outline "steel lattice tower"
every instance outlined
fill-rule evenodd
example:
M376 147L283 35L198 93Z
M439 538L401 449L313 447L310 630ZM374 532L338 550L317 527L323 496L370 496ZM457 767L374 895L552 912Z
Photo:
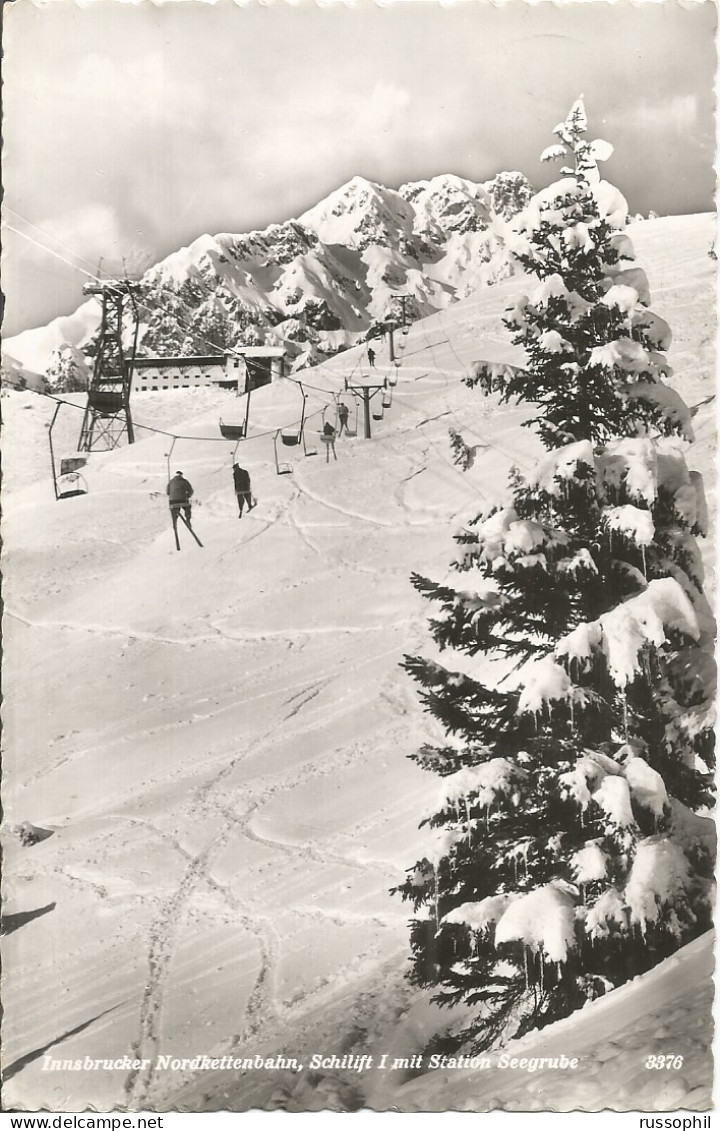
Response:
M130 445L135 441L130 406L130 393L134 358L139 326L139 318L135 297L141 288L138 283L125 280L85 284L83 293L99 296L102 302L102 318L92 377L88 389L88 397L78 445L79 451L109 450L117 447L125 434ZM128 357L123 346L123 317L128 306L132 309L134 324L133 348Z

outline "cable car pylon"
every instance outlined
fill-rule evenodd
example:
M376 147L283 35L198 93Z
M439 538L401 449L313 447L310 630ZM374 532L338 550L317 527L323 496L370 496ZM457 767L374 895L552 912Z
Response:
M130 406L130 393L133 367L139 328L139 314L135 298L140 289L139 283L122 280L85 284L82 293L100 297L102 302L102 317L93 372L88 388L88 397L77 449L81 451L110 450L118 446L126 434L129 445L134 442L134 432ZM132 310L134 329L132 351L127 355L123 343L123 318L128 304Z

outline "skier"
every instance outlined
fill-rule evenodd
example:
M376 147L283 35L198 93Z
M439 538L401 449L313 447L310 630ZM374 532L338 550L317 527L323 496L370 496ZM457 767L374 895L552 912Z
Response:
M251 482L249 472L237 464L233 464L233 478L235 493L237 498L239 509L239 513L238 517L242 518L245 503L247 503L249 513L255 505L253 501L251 490Z
M349 415L349 411L348 407L345 403L341 402L338 405L338 414L339 424L338 437L342 436L344 429L347 433L348 427L347 429Z
M324 424L321 436L322 441L326 446L326 463L329 462L330 449L332 448L333 455L336 461L337 459L335 448L335 443L336 431L333 425L328 421Z
M191 506L190 501L194 493L192 486L183 476L179 470L167 485L167 492L173 524L175 528L181 510L185 516L185 520L189 523L191 518Z
M367 354L369 363L371 367L374 367L375 361L375 353L372 347L368 347Z

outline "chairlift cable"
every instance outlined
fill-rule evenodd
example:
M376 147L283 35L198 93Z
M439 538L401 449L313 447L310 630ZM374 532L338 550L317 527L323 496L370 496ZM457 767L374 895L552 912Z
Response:
M96 281L100 281L93 274L71 262L64 256L34 239L27 233L23 232L9 224L4 224L5 229L13 232L30 243L51 255L57 259L64 263L72 269Z
M29 227L33 229L48 240L56 244L63 249L74 258L91 266L90 261L85 257L75 252L65 244L58 238L47 232L15 210L5 204L5 212L12 214ZM100 282L99 275L91 271L86 273L91 277ZM43 247L44 250L52 250L44 245L37 245ZM20 232L15 232L24 238L24 234ZM3 226L10 228L9 224ZM16 229L11 228L11 230L16 231Z
M216 436L194 436L175 433L167 430L133 421L135 427L157 434L184 441L194 441L206 443L211 442L226 443L234 443L234 440ZM57 403L67 405L83 412L85 407L60 398L50 393L39 393L35 394L44 397ZM248 442L275 434L276 428L271 428L248 437ZM291 428L299 424L299 421L293 421L281 427ZM322 410L317 410L312 416L318 415Z
M9 224L4 224L6 229L13 232L30 243L62 262L71 269L98 283L102 283L111 287L113 283L118 284L123 282L112 274L109 279L104 280L94 273L78 266L65 256L35 239L26 232L21 231ZM226 346L222 347L211 338L200 333L189 324L185 322L174 312L169 312L172 319L180 329L196 335L199 339L222 353L227 353L233 356L242 357L242 353L235 348ZM155 313L156 309L138 299L137 306L149 313ZM32 223L22 218L24 223ZM67 249L72 256L76 254Z
M108 280L103 280L96 274L75 265L68 259L44 244L36 240L26 233L6 224L7 228L71 268L99 283L118 283L122 281L113 276ZM194 437L178 435L165 430L134 422L134 426L151 432L185 440L196 440L204 442L230 442L224 437ZM220 347L218 343L202 334L198 334L201 340L222 352L234 356L243 357L242 351L230 347ZM153 314L156 310L133 295L133 305L137 311L138 307ZM171 317L178 327L189 332L196 332L176 314L172 312ZM326 397L333 396L331 391L303 383L305 387ZM83 406L76 405L72 402L62 400L48 393L43 393L46 397L84 411ZM25 223L47 236L39 227L16 212L10 209ZM247 438L249 440L257 439L274 434L274 428ZM363 361L360 354L350 374L351 381ZM288 375L287 379L296 384L301 384L298 379ZM62 245L69 254L75 255L66 245ZM318 410L313 416L318 415L323 410ZM329 399L325 407L331 404ZM284 425L288 428L293 425Z

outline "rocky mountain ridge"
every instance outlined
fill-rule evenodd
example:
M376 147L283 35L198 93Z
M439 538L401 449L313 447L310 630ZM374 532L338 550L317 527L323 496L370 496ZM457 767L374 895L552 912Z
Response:
M480 184L450 174L402 185L397 191L357 176L295 219L244 234L205 235L163 259L144 274L139 351L145 355L206 354L245 345L284 345L296 369L315 363L361 340L372 323L389 315L396 295L409 295L408 311L416 318L432 314L483 285L507 276L511 271L504 241L505 226L530 198L533 190L522 174L509 171ZM50 327L24 333L6 343L7 354L32 369L40 363L53 380L63 343L92 352L93 322L83 306L82 328L73 333L74 315L62 320L62 332L50 333Z

